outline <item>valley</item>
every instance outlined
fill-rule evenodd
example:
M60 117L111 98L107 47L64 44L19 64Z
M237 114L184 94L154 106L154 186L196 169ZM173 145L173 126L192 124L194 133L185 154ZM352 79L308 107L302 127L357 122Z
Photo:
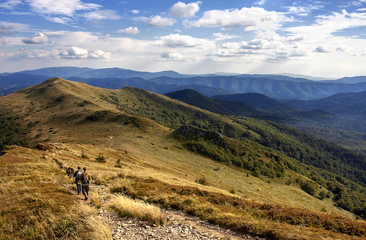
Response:
M8 137L0 160L4 174L0 183L4 196L0 201L9 203L15 199L10 193L11 184L21 184L34 191L28 193L28 201L40 202L37 183L54 181L62 195L58 197L70 199L70 204L63 207L69 209L77 205L73 196L60 189L71 183L64 173L64 168L81 165L89 168L95 184L91 206L95 208L101 200L94 190L99 186L106 186L108 197L102 209L109 211L108 202L113 200L116 194L121 194L153 204L164 209L176 209L238 233L244 233L271 239L321 239L325 238L348 239L365 237L365 223L362 219L365 215L365 156L339 147L280 124L247 117L214 113L162 95L130 87L113 90L99 88L54 77L40 84L0 98L0 108L8 117L1 122L13 126L13 130L4 132ZM56 216L55 221L42 224L46 229L39 229L37 221L45 216L35 214L33 222L19 222L32 207L18 202L25 211L18 211L13 223L6 221L14 211L2 215L2 229L12 229L18 224L30 230L13 236L35 238L47 232L51 234L60 222L64 223L62 216ZM63 236L67 238L74 234L80 234L77 221L64 226ZM30 176L15 180L7 169L22 169ZM43 143L51 148L42 151L8 145L16 144L30 147L37 143ZM105 227L89 234L111 234L104 222ZM94 210L90 209L90 217L103 221ZM1 231L0 236L6 238L17 232ZM50 193L48 201L57 202L56 195ZM55 206L44 203L46 209L57 211ZM106 162L95 161L101 154Z

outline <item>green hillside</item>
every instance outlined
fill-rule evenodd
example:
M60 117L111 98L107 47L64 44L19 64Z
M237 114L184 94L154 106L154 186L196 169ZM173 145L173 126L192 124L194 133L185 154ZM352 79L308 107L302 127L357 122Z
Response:
M186 149L212 159L250 171L254 175L260 178L276 179L284 183L297 185L310 194L322 199L327 196L332 197L336 205L365 218L365 193L366 177L365 155L355 153L315 138L288 127L270 122L244 117L230 117L217 114L201 109L161 95L130 87L117 90L110 90L92 87L85 84L72 82L61 79L51 79L41 84L23 90L0 99L0 105L2 109L12 110L15 115L22 117L32 126L30 135L33 141L61 141L100 144L118 147L118 135L114 134L115 130L121 128L139 132L141 136L156 129L162 132L177 129L174 134L182 136L177 138ZM189 135L181 134L181 126L194 126L193 134ZM208 131L213 134L204 134Z
M180 91L172 92L165 95L172 98L186 103L209 111L215 113L226 115L233 115L253 117L270 120L284 120L278 115L273 114L264 111L258 110L242 102L228 101L222 100L218 100L207 97L194 90L189 89L185 89Z
M286 103L292 106L296 107L300 109L309 110L319 109L348 118L365 119L366 115L366 111L365 109L366 105L365 101L366 97L366 92L361 92L359 93L341 93L325 98L315 100L307 101L296 100L294 101L286 101Z

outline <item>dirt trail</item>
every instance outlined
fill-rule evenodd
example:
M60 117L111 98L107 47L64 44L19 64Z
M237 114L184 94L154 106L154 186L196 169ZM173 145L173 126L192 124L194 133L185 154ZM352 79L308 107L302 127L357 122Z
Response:
M239 234L223 228L210 224L206 221L202 221L195 217L190 216L180 211L161 209L167 222L164 226L152 226L142 221L122 217L113 212L106 210L108 202L115 194L110 194L106 186L100 185L91 185L91 191L97 193L102 206L98 211L98 214L106 219L110 226L112 233L113 239L124 239L128 240L132 239L139 240L151 239L168 240L178 240L219 239L242 240L240 239L255 240L264 240L263 238L255 237L244 234Z
M119 216L119 215L111 211L107 210L108 201L118 194L111 194L108 188L104 185L91 184L90 189L90 195L88 200L84 201L84 197L82 194L77 195L76 187L73 178L71 178L70 183L66 185L66 188L78 198L80 204L86 204L95 207L92 203L92 198L98 198L101 206L98 210L98 215L104 218L109 224L112 234L112 239L115 240L119 239L124 240L148 240L152 239L161 240L199 240L203 239L216 240L222 239L229 240L240 240L244 239L249 240L266 240L263 238L257 237L245 234L240 234L217 226L188 215L180 211L165 209L161 209L167 222L164 226L152 226L142 221ZM53 153L59 153L55 148L44 153L55 160Z

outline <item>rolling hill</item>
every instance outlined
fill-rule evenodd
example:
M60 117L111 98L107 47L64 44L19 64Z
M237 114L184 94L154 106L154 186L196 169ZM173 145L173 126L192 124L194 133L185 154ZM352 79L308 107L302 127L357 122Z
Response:
M307 111L302 111L286 105L276 100L269 98L262 94L253 93L243 94L235 94L214 96L213 98L209 98L193 90L183 90L166 94L167 96L184 102L197 107L221 114L243 116L275 121L277 122L288 123L296 121L324 121L337 119L334 115L319 110Z
M136 144L136 137L143 139L144 144L151 144L150 139L168 138L174 154L181 149L245 170L258 177L272 179L277 182L289 181L299 185L309 193L320 198L321 189L334 196L334 203L363 217L365 209L362 205L365 197L366 176L365 171L365 156L336 146L284 126L255 119L240 117L228 117L197 108L165 96L130 87L114 90L91 87L85 84L54 78L43 83L0 98L0 105L2 110L11 112L20 119L24 119L29 128L31 140L37 142L62 142L94 144L121 150L121 144ZM145 145L138 145L145 155L152 154ZM181 129L176 131L173 139L171 135L173 129ZM195 128L180 128L183 126L192 126ZM208 135L201 131L211 131ZM156 157L160 159L160 152ZM136 148L136 154L140 154Z
M360 92L366 90L366 83L351 84L337 83L309 82L299 82L276 80L266 77L259 78L257 77L218 76L220 77L202 77L180 78L172 78L164 77L149 79L152 81L162 84L168 84L189 85L193 84L203 85L211 87L220 88L237 93L261 93L271 98L280 99L316 99L330 96L337 93L352 92Z
M29 75L34 75L37 80L36 84L45 81L45 76L52 77L63 77L79 81L92 83L93 82L98 86L109 87L107 82L111 81L110 85L119 88L125 87L124 80L116 80L119 79L130 79L126 82L130 82L134 78L136 82L133 86L141 89L156 91L164 94L169 92L187 89L194 89L207 96L220 95L224 95L234 93L261 93L271 98L284 100L293 99L299 99L312 100L327 97L339 93L357 92L366 91L366 82L362 81L363 77L356 77L349 81L338 80L326 81L311 81L304 78L291 77L279 75L244 74L235 76L215 75L200 76L184 75L170 71L156 72L158 73L141 72L118 68L104 69L78 68L76 67L56 67L25 71L14 73L5 73L1 74L0 85L0 93L4 95L27 86L21 83L17 84L18 79L21 79L19 74L25 74L23 80L30 78ZM15 83L10 86L8 83L12 78ZM164 92L158 90L162 87L169 90ZM209 88L209 91L205 91L205 87ZM213 92L218 91L216 94Z
M280 120L281 118L273 114L255 109L245 103L241 103L232 101L228 101L216 100L205 96L194 90L190 89L186 89L180 91L172 92L165 95L172 98L203 109L216 113L226 115L234 115L252 117L275 120Z
M57 77L55 76L66 78L72 77L91 78L129 78L138 77L146 79L157 77L165 76L170 77L183 77L185 76L173 71L166 71L153 73L149 72L142 72L125 69L119 68L113 68L95 69L91 68L69 67L51 67L49 68L44 68L33 70L28 70L19 72L19 73L35 75L42 75L52 77Z
M366 82L366 77L364 76L356 76L352 77L346 77L335 80L328 80L327 82L344 83L350 84L354 84L359 83Z
M365 119L366 115L366 106L365 102L366 98L366 92L352 93L341 93L325 98L316 100L308 101L298 101L300 100L292 101L286 101L287 104L300 109L307 110L321 109L322 110L348 118L354 118Z

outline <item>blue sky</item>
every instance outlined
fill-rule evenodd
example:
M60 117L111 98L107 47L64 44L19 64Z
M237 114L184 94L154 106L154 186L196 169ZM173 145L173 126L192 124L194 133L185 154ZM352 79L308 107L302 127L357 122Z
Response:
M183 73L211 73L218 72L241 73L291 73L332 78L347 76L366 75L364 64L366 57L366 0L334 0L330 1L306 0L207 0L198 1L148 0L117 0L0 0L0 72L9 72L55 66L73 66L101 68L110 67L118 67L144 71L174 70Z

